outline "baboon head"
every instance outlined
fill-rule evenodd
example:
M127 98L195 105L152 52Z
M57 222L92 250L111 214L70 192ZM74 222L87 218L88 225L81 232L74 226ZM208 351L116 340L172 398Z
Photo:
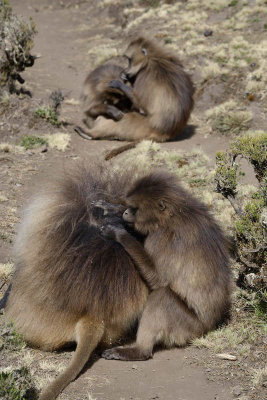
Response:
M147 176L138 180L134 185L127 195L126 200L127 208L124 213L123 216L124 221L133 226L136 231L146 235L158 229L158 227L170 226L172 217L176 211L177 207L179 208L179 196L177 196L177 192L180 188L177 184L177 180L175 176L169 173L160 171L158 172L154 172Z
M123 55L128 59L129 66L122 72L122 77L126 77L132 84L136 76L139 72L147 66L150 51L151 43L141 37L132 41Z
M91 210L92 216L94 219L97 225L100 225L104 223L117 224L115 223L121 222L121 220L125 207L119 204L113 204L107 201L103 200L99 200L91 203Z

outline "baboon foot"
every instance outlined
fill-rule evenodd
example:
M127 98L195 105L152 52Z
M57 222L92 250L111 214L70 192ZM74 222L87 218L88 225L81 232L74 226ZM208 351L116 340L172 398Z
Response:
M122 82L119 80L111 80L108 85L110 88L121 89L122 85Z
M117 347L110 349L106 350L102 353L102 357L108 360L112 360L133 361L141 361L146 360L153 357L151 352L145 352L141 350L141 349L137 347L133 347L129 346L130 347Z
M92 140L92 137L87 134L81 127L77 126L75 126L74 129L75 132L79 134L79 135L85 139L90 140Z
M108 109L109 116L116 121L118 121L122 119L124 115L124 113L117 108L113 106L109 106Z

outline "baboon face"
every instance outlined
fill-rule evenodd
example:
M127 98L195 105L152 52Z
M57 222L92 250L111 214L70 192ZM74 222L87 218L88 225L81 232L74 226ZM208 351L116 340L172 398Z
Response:
M94 219L97 223L98 225L105 222L106 223L116 223L116 222L121 220L123 212L125 211L125 207L119 204L113 204L103 200L98 200L100 201L92 202L91 205L91 212Z
M154 201L148 198L136 198L133 196L128 199L127 204L128 208L124 211L123 216L124 221L131 226L138 232L144 235L146 235L157 229L159 225L162 226L169 216L169 214L164 201L159 199L155 200Z
M144 68L146 67L148 60L147 48L141 43L131 43L127 49L124 55L128 60L129 66L123 71L122 76L124 76L125 75L127 79L133 83L134 79L139 72Z
M127 223L132 224L135 230L145 235L158 229L158 227L171 226L173 217L177 212L181 199L179 194L181 190L177 185L177 178L172 174L158 171L136 181L132 189L128 193L126 197L126 204L127 208L123 215L123 218Z

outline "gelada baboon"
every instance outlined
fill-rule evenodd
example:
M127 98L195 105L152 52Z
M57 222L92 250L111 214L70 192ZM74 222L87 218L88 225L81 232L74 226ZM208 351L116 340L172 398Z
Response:
M87 77L84 83L81 97L85 118L84 122L88 127L92 127L88 118L95 119L100 115L111 118L117 121L123 117L123 112L127 112L131 109L132 103L120 90L109 86L110 81L115 80L119 80L123 83L122 77L123 68L117 65L111 64L105 64L100 66L91 72Z
M94 120L101 115L107 118L110 118L116 121L120 120L126 112L129 112L132 108L132 102L119 90L109 86L110 81L115 80L120 80L126 84L127 84L126 77L123 81L123 68L117 65L111 64L105 64L98 67L88 75L84 83L81 97L82 107L84 114L83 122L87 128L92 128ZM81 136L86 139L90 139L83 128L76 126L75 131Z
M191 195L180 186L175 175L165 172L158 171L138 180L127 195L127 201L128 207L123 216L124 220L133 226L134 230L146 236L144 246L139 243L128 233L123 228L110 226L106 228L105 232L120 243L131 256L144 279L152 291L147 302L139 324L136 343L130 346L113 348L104 352L102 356L108 359L133 360L144 360L152 357L152 351L155 344L162 343L168 347L175 345L182 346L194 338L214 328L223 318L228 310L230 291L230 281L228 261L228 246L224 235L205 205Z
M77 347L70 364L64 372L41 393L40 400L53 400L77 376L98 344L108 346L119 341L132 331L142 313L148 294L148 289L134 265L133 261L121 245L101 234L101 227L107 223L118 225L123 224L122 214L125 209L118 201L133 174L115 175L99 167L89 169L81 169L77 175L70 174L38 193L25 211L15 244L16 270L6 308L6 316L8 320L13 320L18 331L23 334L28 343L44 350L51 351L72 342L77 342Z
M162 142L176 137L185 127L193 107L193 95L194 89L190 78L183 68L181 63L177 57L169 51L159 46L153 42L141 37L132 41L126 50L125 55L129 62L129 66L125 69L123 73L133 86L128 86L121 80L116 79L111 81L109 85L112 89L117 89L131 101L135 109L143 111L143 115L136 112L131 112L126 114L117 122L100 117L97 120L93 128L88 131L89 136L94 139L115 139L131 141L138 141L144 139L149 139Z

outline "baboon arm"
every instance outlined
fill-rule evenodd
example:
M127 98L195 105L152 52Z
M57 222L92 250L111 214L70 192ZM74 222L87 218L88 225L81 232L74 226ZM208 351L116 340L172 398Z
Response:
M142 277L145 281L150 289L154 290L163 286L158 275L155 269L154 263L146 252L142 245L133 237L127 232L123 231L123 232L116 236L117 239L131 257L136 265Z
M87 115L93 118L97 118L100 115L109 117L117 121L121 119L123 116L124 115L123 112L113 105L103 104L100 104L96 105L87 110L86 113Z
M145 110L143 106L141 106L140 101L137 95L133 89L132 87L126 85L122 82L118 80L113 80L109 83L109 87L115 88L120 90L132 103L134 109L138 110L142 110L142 114L145 115L147 115L147 111Z

